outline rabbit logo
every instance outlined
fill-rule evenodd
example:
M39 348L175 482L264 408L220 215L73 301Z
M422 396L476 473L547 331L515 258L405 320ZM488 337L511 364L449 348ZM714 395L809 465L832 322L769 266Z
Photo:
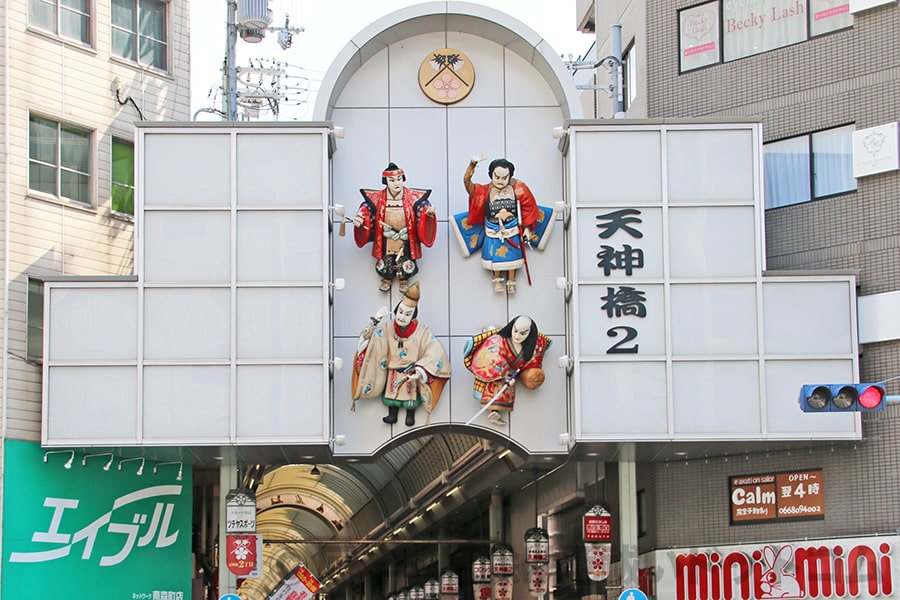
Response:
M759 596L760 600L765 600L777 598L803 598L807 595L802 591L795 574L786 572L785 569L791 564L793 556L793 546L785 545L776 551L772 546L765 546L763 550L763 557L767 567L760 578L759 587L761 592Z

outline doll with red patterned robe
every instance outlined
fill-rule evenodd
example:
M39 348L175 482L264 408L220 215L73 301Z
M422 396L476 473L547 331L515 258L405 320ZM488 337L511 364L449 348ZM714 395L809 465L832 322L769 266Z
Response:
M376 259L375 270L381 276L380 291L388 292L395 277L399 280L399 290L402 294L408 289L411 278L418 273L417 260L422 257L422 244L430 248L435 240L437 228L435 210L428 200L432 190L409 188L405 186L406 177L404 171L391 161L382 174L382 182L386 187L380 190L360 189L364 199L353 219L355 242L359 248L372 241L372 256Z
M488 420L495 425L505 425L501 413L512 411L515 403L517 382L529 389L536 389L544 382L544 373L542 366L543 356L551 344L550 338L540 333L532 319L526 316L517 316L504 327L482 333L467 340L464 352L464 363L469 371L475 374L474 395L480 402L482 407L489 409Z

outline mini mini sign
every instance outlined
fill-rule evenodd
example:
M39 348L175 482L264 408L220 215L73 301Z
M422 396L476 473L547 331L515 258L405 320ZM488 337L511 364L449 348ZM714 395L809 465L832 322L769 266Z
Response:
M460 51L449 48L445 48L431 52L423 61L420 66L418 75L419 85L426 96L435 102L446 105L453 104L462 100L470 93L474 85L475 73L470 59Z

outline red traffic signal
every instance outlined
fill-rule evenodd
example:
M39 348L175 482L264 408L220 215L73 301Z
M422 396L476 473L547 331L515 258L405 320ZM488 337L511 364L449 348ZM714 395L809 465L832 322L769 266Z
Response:
M860 412L883 411L886 403L886 394L885 389L881 384L866 383L862 384L812 384L802 386L799 401L802 412Z

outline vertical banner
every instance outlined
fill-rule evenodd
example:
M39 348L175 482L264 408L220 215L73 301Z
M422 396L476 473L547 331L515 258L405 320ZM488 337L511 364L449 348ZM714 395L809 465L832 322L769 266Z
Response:
M229 571L239 577L246 578L259 577L261 572L262 558L262 535L257 534L239 535L227 534L226 539L226 563Z
M267 598L267 600L306 600L310 598L318 591L320 584L313 574L301 563L290 572Z

